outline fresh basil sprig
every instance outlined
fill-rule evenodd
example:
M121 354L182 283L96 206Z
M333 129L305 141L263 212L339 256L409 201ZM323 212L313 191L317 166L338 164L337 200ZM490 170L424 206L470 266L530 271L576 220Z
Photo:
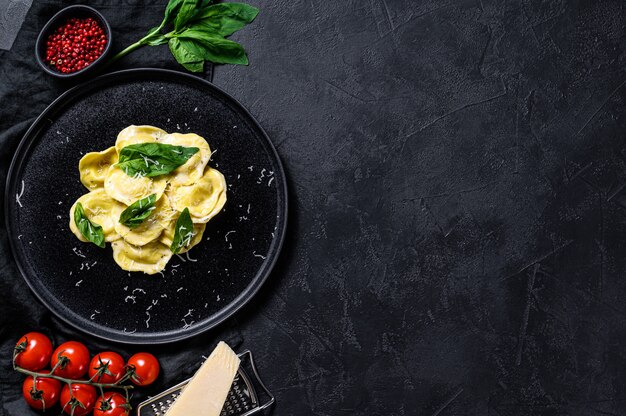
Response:
M142 176L153 177L167 174L184 164L190 158L200 150L196 147L188 147L149 142L130 145L125 147L120 151L117 166L130 176Z
M141 199L133 203L124 210L121 214L119 220L120 223L132 229L137 227L142 224L144 220L148 218L156 208L155 204L157 199L156 194L152 194L147 197Z
M83 236L89 241L102 248L105 248L105 238L103 230L101 226L92 222L88 219L80 202L77 201L74 212L74 220L75 224Z
M260 10L245 3L224 3L214 4L210 1L204 0L169 0L165 10L164 17L160 25L149 30L146 36L114 56L112 62L143 46L157 46L167 43L174 58L184 67L190 71L195 72L203 71L205 61L223 64L231 64L248 65L248 58L244 49L240 44L224 38L240 30L255 19ZM168 26L173 29L164 34L162 30Z
M185 208L180 215L177 220L175 226L175 231L173 240L170 248L173 254L177 254L184 248L189 246L194 235L193 224L188 208Z

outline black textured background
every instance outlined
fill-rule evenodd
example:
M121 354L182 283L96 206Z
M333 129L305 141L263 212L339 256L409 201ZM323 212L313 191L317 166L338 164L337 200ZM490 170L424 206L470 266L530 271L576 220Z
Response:
M188 351L199 351L226 333L255 351L267 383L278 396L277 415L622 415L626 413L625 235L626 153L624 138L626 4L622 1L355 0L334 2L269 0L256 2L263 10L254 24L236 36L250 50L251 67L218 67L213 80L247 106L277 144L290 178L291 212L289 235L278 269L252 304L230 321L230 327L193 339L189 345L154 348L163 361L197 366ZM14 86L1 92L2 105L21 104L0 117L3 168L27 123L61 90L35 69L32 55L0 50L0 77ZM0 282L6 300L36 316L17 324L4 317L2 363L6 371L9 340L25 329L52 325L59 339L71 333L40 309L7 258L1 273L15 275ZM14 375L1 374L3 408L8 416L22 414ZM142 51L125 64L151 64L155 51ZM182 377L172 364L159 382L169 384ZM108 17L125 9L102 10ZM17 42L33 36L24 29Z

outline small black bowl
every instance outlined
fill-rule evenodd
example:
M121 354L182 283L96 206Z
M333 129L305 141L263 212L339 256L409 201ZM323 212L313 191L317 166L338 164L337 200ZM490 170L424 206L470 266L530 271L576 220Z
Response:
M46 24L40 32L36 42L35 55L38 63L44 71L53 76L66 79L79 77L89 72L102 65L111 50L112 40L112 33L110 25L101 13L91 7L83 5L72 5L61 10L52 17ZM93 62L84 68L78 71L70 73L62 73L51 67L45 62L47 37L70 18L85 18L90 17L98 21L105 33L107 38L107 42L103 53Z

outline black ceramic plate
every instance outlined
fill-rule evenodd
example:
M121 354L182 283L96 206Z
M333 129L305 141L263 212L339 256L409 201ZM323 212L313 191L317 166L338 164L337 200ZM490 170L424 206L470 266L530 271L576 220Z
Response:
M141 69L118 72L103 76L66 92L47 108L25 135L16 153L9 173L5 198L7 227L13 252L22 275L35 294L53 313L81 330L114 341L129 343L160 343L183 339L213 327L241 308L258 290L269 274L279 253L285 232L287 208L286 181L280 161L266 134L249 113L229 95L202 79L174 71ZM104 249L78 241L68 228L70 207L76 199L87 191L79 181L78 162L84 153L102 150L113 145L118 132L130 124L159 126L169 132L194 132L206 138L215 152L209 164L224 173L228 186L228 200L223 211L208 223L202 242L189 252L190 257L172 257L163 276L123 272L113 260L110 244Z

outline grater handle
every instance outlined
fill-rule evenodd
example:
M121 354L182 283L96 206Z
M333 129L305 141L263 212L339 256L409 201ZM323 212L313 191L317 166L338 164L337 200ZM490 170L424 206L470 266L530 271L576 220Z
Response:
M269 390L263 382L261 378L257 368L251 350L245 350L239 354L238 354L240 358L247 357L251 368L254 375L254 380L263 390L268 397L268 400L264 403L255 408L241 416L247 416L263 412L267 409L271 407L275 402L275 397Z

